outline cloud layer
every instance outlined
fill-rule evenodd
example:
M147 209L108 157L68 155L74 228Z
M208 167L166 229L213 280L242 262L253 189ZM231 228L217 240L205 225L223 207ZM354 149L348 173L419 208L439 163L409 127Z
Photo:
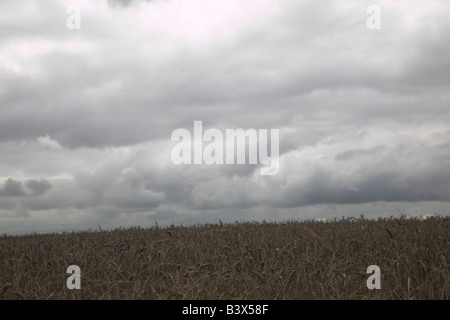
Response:
M366 26L368 1L327 2L283 0L245 1L137 1L78 1L48 1L39 5L5 0L0 6L0 232L11 233L124 225L162 223L200 223L206 221L245 219L280 219L343 216L369 210L373 216L395 213L398 208L411 214L450 213L450 73L450 43L444 39L449 28L450 5L445 1L379 1L381 12L381 30L369 30ZM182 127L192 132L194 120L202 120L205 128L280 129L280 169L277 175L260 177L258 165L174 165L169 157L175 143L170 140L172 131ZM68 4L79 5L81 12L81 30L66 29ZM21 19L13 18L8 12L19 12Z

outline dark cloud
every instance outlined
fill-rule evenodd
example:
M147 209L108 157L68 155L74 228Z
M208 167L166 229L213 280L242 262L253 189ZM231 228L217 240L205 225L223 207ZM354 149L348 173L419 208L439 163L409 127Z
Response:
M41 195L51 188L51 184L48 181L44 180L39 180L41 181L35 180L28 180L26 183L26 187L32 191L32 195Z
M444 168L450 164L450 154L445 144L433 147L419 146L394 148L378 147L368 150L350 150L337 155L334 169L318 166L316 170L303 179L293 182L292 187L286 190L275 201L278 205L291 207L321 204L357 204L381 201L392 202L445 201L450 201L450 175Z
M0 190L0 196L9 197L22 197L26 195L21 182L14 180L10 178L4 183L3 190Z
M5 181L3 188L0 188L0 197L17 197L34 196L38 196L42 195L51 188L51 184L45 180L26 180L25 185L31 192L31 193L27 191L24 187L22 182L10 178Z

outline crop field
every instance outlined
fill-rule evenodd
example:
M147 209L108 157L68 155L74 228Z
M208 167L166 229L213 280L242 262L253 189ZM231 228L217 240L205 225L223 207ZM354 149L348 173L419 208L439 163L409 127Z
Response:
M0 299L206 299L210 300L229 299L359 299L449 299L450 293L449 243L450 217L434 217L424 220L402 218L377 219L342 219L324 223L316 221L272 223L266 222L239 222L228 224L119 229L104 231L99 230L73 233L12 236L0 236ZM66 272L70 265L79 265L81 289L69 289L66 283L71 274ZM366 270L372 264L380 267L380 289L369 289L367 285L370 274Z

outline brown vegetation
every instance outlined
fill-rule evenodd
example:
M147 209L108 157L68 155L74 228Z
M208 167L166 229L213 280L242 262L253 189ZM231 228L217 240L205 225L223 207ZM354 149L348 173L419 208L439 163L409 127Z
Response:
M143 229L139 228L60 234L5 236L0 238L0 299L379 299L449 299L450 285L449 253L450 217L434 217L426 220L412 219L344 219L332 222L243 223ZM81 290L68 290L66 268L73 263L81 268ZM381 290L369 290L366 285L367 277L366 270L369 265L378 265L381 270Z

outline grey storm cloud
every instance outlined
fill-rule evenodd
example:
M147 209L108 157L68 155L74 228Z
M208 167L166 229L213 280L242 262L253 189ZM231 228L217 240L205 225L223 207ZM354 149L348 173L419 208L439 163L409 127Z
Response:
M375 147L371 149L360 149L346 151L335 156L335 171L318 165L315 170L304 179L295 182L290 190L286 190L279 202L281 205L294 206L331 203L339 204L348 203L364 203L380 201L403 201L407 202L430 201L450 201L450 175L445 169L450 163L449 143L432 147L421 146L393 148L385 147Z
M25 186L32 191L32 195L40 195L44 194L47 190L51 188L51 184L48 181L44 180L39 181L37 180L27 180Z
M51 184L45 180L26 180L25 185L21 181L17 181L13 179L9 178L4 182L3 187L0 187L0 197L15 197L36 196L43 195L47 190L51 188Z
M6 95L1 98L2 103L11 107L2 112L0 135L2 139L27 138L49 134L55 137L62 145L73 148L86 146L91 147L120 146L166 137L173 127L188 126L195 119L209 120L211 125L258 126L302 125L303 120L325 121L339 128L353 120L384 121L394 118L402 124L418 118L441 116L445 105L445 97L430 104L429 87L439 81L440 85L449 83L449 75L439 70L450 63L448 43L439 41L448 24L444 18L433 25L424 24L417 32L417 38L404 38L400 44L395 32L377 38L348 21L356 12L339 10L339 5L322 6L313 2L304 2L302 8L289 2L291 9L271 17L275 29L257 24L245 28L233 38L200 50L180 44L179 51L159 56L138 51L131 60L123 52L141 47L145 43L99 42L98 48L101 58L64 50L56 50L39 58L39 62L46 75L45 80L37 82L30 78L4 82ZM43 106L31 113L27 106L34 103ZM27 124L19 127L14 125L19 120ZM400 46L412 48L405 53ZM389 48L388 54L379 47ZM430 61L430 55L440 57ZM366 16L360 15L362 25ZM358 47L355 43L355 38L361 43ZM27 96L21 95L25 87ZM335 110L347 110L346 114ZM410 94L417 96L411 101ZM90 32L84 34L89 39Z
M2 190L0 190L0 196L11 197L21 197L25 195L26 194L24 190L23 191L22 183L18 181L16 181L10 178L5 182Z
M82 227L91 224L147 223L151 219L189 221L224 215L232 217L298 217L306 212L317 214L319 207L331 214L343 213L349 206L383 202L404 204L412 212L433 210L437 202L444 213L450 213L450 72L450 42L446 41L450 23L450 3L444 0L380 2L382 29L370 31L366 26L367 8L373 1L322 2L305 0L263 1L215 0L181 1L107 0L81 6L81 30L66 29L67 5L56 0L38 4L8 0L0 2L0 182L0 226L21 226L10 221L24 218L42 227L50 220ZM280 171L274 176L260 177L258 165L174 165L170 159L172 130L184 128L192 132L195 120L202 120L204 128L280 129ZM10 16L15 11L20 19Z

